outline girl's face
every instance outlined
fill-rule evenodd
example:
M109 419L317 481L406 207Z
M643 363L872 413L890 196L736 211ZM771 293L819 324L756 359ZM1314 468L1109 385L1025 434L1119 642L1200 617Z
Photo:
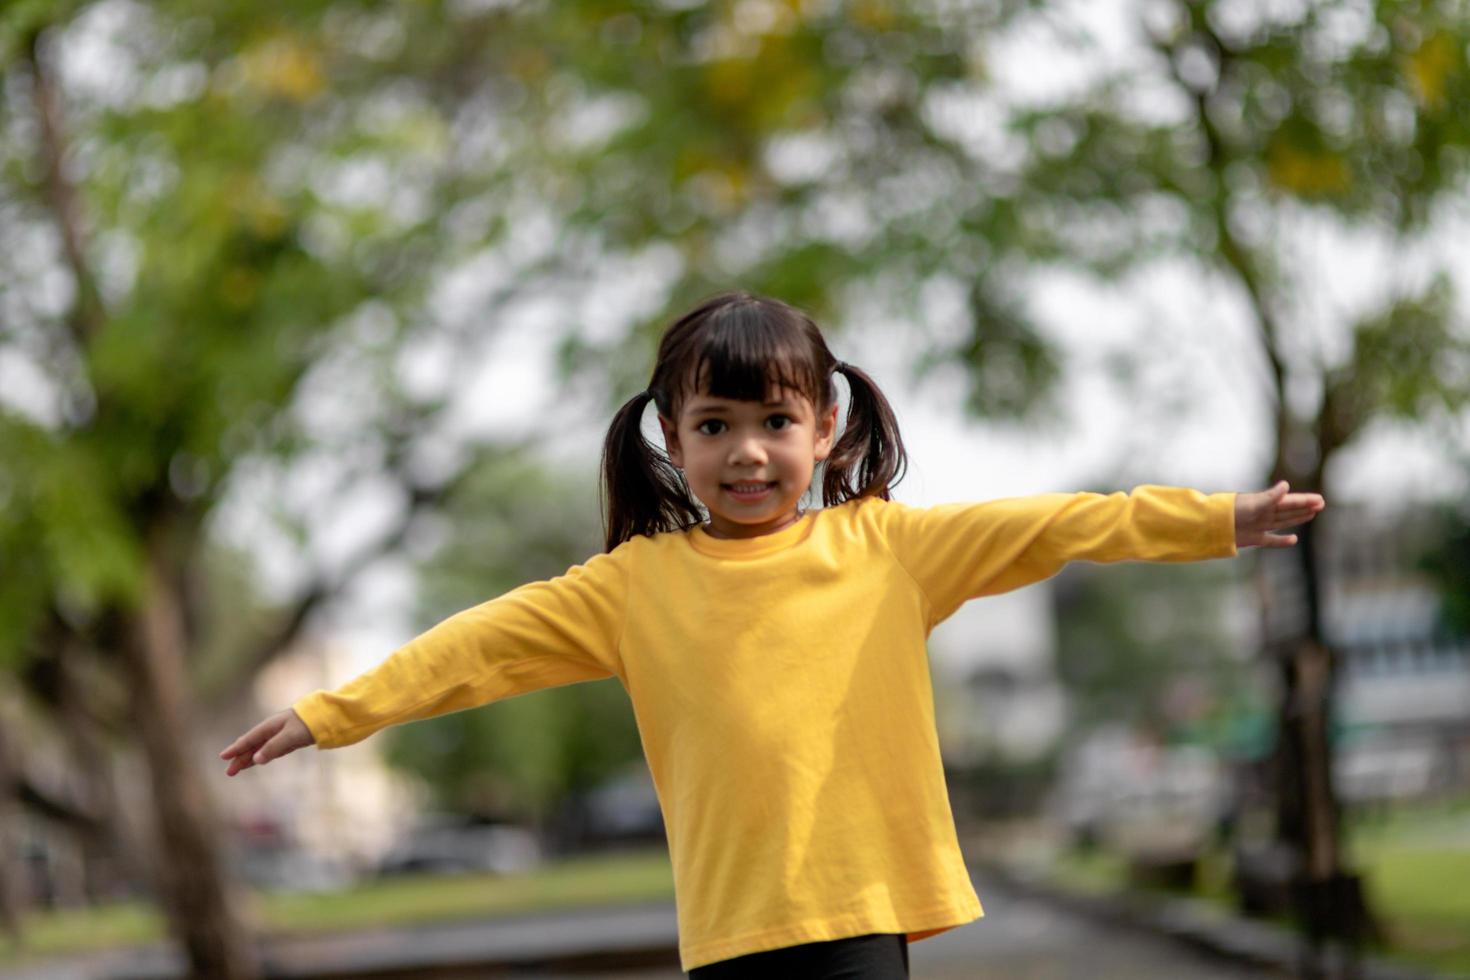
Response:
M795 522L800 499L810 485L816 463L830 455L836 427L837 404L818 414L808 397L790 389L782 389L764 403L715 397L697 392L682 405L676 423L659 415L671 463L682 470L689 489L710 511L709 533L715 537L744 538L773 533Z

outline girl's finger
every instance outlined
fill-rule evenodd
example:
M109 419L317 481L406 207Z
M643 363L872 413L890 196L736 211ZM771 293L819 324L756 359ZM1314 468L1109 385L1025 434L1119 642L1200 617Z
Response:
M255 764L263 765L295 750L296 746L291 743L287 732L282 731L269 741L258 751L253 755L252 760Z
M231 768L237 770L248 765L258 743L243 737L227 750L230 754L224 758L230 759Z
M1315 512L1288 512L1273 515L1270 522L1273 529L1277 529L1306 523L1315 517Z
M220 754L220 759L228 759L239 753L245 742L248 734L238 738L223 750Z
M1277 508L1297 508L1320 509L1325 505L1325 501L1317 494L1293 494L1281 498L1277 503Z
M1296 545L1298 541L1297 535L1284 535L1268 533L1260 533L1242 541L1241 546L1246 547L1284 548Z
M257 724L240 737L221 753L221 758L226 759L236 756L253 754L254 750L280 729L280 720L273 718L268 718Z
M250 735L247 733L234 741L234 742L219 754L221 759L229 759L239 755L250 745Z

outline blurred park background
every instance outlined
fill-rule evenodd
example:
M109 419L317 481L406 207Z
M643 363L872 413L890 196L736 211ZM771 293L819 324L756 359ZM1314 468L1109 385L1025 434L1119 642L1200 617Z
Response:
M1330 502L1296 549L1183 567L1073 565L1052 581L964 608L932 636L931 661L956 818L976 868L1054 895L1185 897L1442 974L1470 971L1470 13L1463 0L921 0L231 2L227 0L9 0L0 11L0 973L115 946L162 944L198 977L260 976L256 937L326 933L669 898L658 809L626 695L615 681L575 685L389 731L345 751L305 752L228 781L216 753L240 731L309 690L341 684L444 615L582 560L600 548L595 459L613 407L645 385L657 332L701 297L729 287L771 294L811 311L840 356L869 370L894 400L914 464L895 496L914 504L1156 483L1251 491L1282 477Z

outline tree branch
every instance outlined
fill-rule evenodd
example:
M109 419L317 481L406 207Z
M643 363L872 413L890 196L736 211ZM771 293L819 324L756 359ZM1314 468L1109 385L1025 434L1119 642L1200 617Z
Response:
M9 755L8 746L22 744L9 720L0 715L0 761L0 787L12 798L40 817L64 825L67 829L94 840L106 841L106 823L95 813L81 806L62 799L38 786L24 770L22 763Z
M1261 336L1261 346L1270 370L1277 428L1277 460L1283 459L1290 425L1286 395L1286 366L1279 349L1280 329L1256 263L1247 246L1233 233L1228 220L1229 193L1223 174L1231 158L1224 138L1209 112L1209 89L1191 84L1181 76L1170 40L1153 35L1150 42L1164 60L1173 81L1188 95L1208 150L1206 164L1214 180L1214 191L1210 197L1210 210L1224 264L1244 290ZM1199 36L1209 43L1217 60L1217 78L1223 79L1229 69L1230 50L1202 20L1192 25Z
M83 351L104 323L105 313L96 281L86 261L81 202L76 187L70 182L65 169L66 144L63 123L63 101L59 86L52 73L44 50L46 29L38 28L29 34L23 51L34 81L34 98L39 126L46 198L55 216L61 237L66 260L76 283L76 298L66 320L78 349Z
M288 649L301 634L312 614L326 602L341 594L361 568L401 546L414 520L426 510L443 502L461 486L473 468L469 465L462 467L446 480L433 486L409 485L409 504L394 527L343 565L348 571L335 575L323 572L303 591L283 614L274 629L251 642L230 658L224 680L208 686L198 697L206 712L222 710L267 666Z
M108 840L103 823L97 816L54 796L39 788L24 774L15 779L15 798L30 811L39 817L64 825L68 830L104 843Z
M80 679L74 673L83 650L106 649L105 643L69 624L53 606L48 613L48 620L39 633L38 646L46 653L34 658L16 673L27 694L64 724L74 726L85 724L110 735L121 736L127 733L128 704L116 691L103 685L96 676Z

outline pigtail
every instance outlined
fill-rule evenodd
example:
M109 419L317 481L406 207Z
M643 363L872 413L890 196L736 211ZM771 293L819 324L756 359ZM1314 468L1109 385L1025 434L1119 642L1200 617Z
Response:
M636 536L681 528L702 521L702 515L686 489L680 474L667 458L643 437L641 426L644 409L655 397L646 389L625 403L614 417L605 440L602 457L601 507L605 516L604 527L607 552Z
M890 499L890 488L901 480L906 470L907 459L893 410L870 376L852 365L839 362L835 369L848 379L850 391L850 404L844 429L827 460L822 478L824 506L834 506L846 500L875 495L885 500Z

